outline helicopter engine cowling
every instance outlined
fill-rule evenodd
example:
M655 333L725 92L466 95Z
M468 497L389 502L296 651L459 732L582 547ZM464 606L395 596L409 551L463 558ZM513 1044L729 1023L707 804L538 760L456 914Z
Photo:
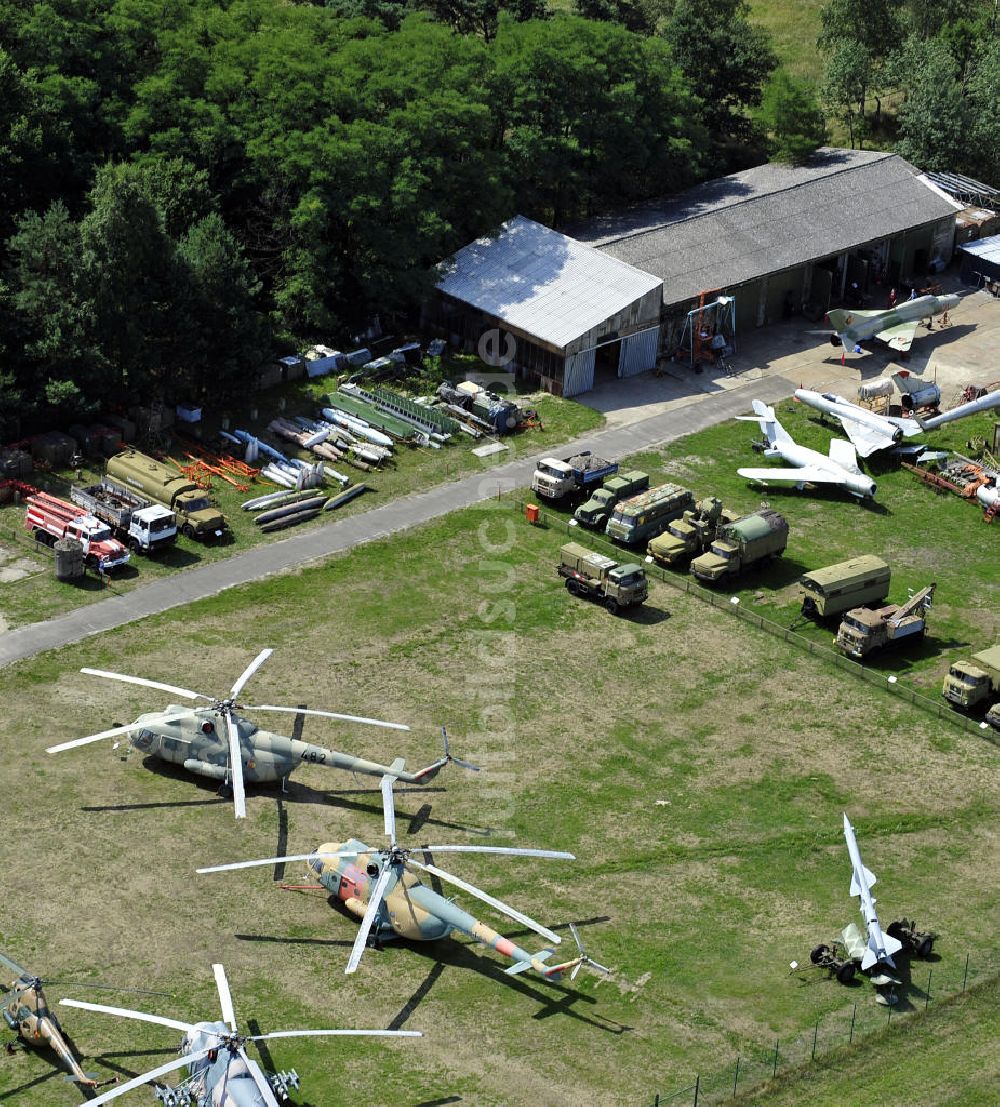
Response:
M188 758L183 763L183 767L188 771L195 774L218 780L225 780L228 774L226 765L219 765L192 758Z

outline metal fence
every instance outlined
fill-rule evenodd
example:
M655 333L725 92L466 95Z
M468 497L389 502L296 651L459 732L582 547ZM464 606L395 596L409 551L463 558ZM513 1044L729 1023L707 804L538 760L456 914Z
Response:
M910 703L963 730L1000 746L1000 736L987 724L961 714L942 701L933 699L903 683L900 678L848 658L839 652L805 637L793 629L770 620L747 608L741 603L733 603L731 597L703 587L692 578L673 573L654 563L645 566L648 577L661 581L674 589L694 596L698 599L827 661L891 695ZM538 522L544 525L563 530L569 536L581 536L580 528L571 524L568 518L540 509ZM621 549L598 535L588 531L585 538L589 544L619 559L622 555ZM517 507L523 519L527 501L513 497L509 502Z
M912 974L896 1007L881 1007L874 1003L873 992L868 991L852 1005L825 1015L813 1025L796 1034L780 1037L765 1045L747 1047L728 1064L710 1072L697 1074L692 1083L667 1094L654 1094L643 1098L643 1104L701 1107L733 1099L778 1076L781 1072L804 1067L819 1057L921 1014L936 1000L953 999L973 986L995 980L1000 970L1000 960L986 959L975 967L968 956L956 964L914 961L910 963ZM855 986L859 991L867 986L860 981ZM841 987L831 979L829 987Z

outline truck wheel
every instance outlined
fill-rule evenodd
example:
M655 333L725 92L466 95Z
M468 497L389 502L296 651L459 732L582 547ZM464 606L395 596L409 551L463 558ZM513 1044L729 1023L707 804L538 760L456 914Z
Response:
M138 554L141 550L141 545L138 539L134 538L129 539L128 545L130 550L134 553Z
M824 944L814 947L810 954L810 960L813 965L818 965L823 961L828 951L828 946Z
M571 578L566 580L566 588L570 593L570 594L578 597L581 593L579 582Z
M184 524L181 529L181 533L187 538L194 539L195 535L195 529L189 524Z
M41 528L37 528L34 532L34 536L36 540L41 542L50 547L54 547L56 539L53 535Z
M620 606L616 600L611 597L607 597L605 601L605 605L609 613L613 615L618 615L620 612Z

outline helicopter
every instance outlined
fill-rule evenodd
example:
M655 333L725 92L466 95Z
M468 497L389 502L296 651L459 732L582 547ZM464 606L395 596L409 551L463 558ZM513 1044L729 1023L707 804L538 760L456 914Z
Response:
M573 980L584 963L605 974L611 971L587 957L574 924L569 925L578 948L577 956L561 964L546 964L555 951L546 949L534 954L520 947L443 896L420 882L419 874L425 873L460 888L557 945L561 940L557 934L520 911L433 864L414 859L411 850L397 844L393 786L397 776L388 772L381 780L385 834L389 840L388 848L374 849L356 839L321 845L314 853L233 863L197 869L199 874L234 870L291 861L305 861L323 888L341 901L346 909L362 921L344 973L355 973L366 947L399 938L428 942L449 936L454 931L465 934L515 961L505 972L511 976L532 969L548 979L559 979L569 969ZM563 851L470 845L421 846L421 853L481 853L575 861L574 855Z
M52 1049L69 1072L68 1078L86 1087L93 1088L97 1086L96 1078L84 1072L69 1045L58 1020L48 1007L41 978L28 972L1 953L0 962L15 974L14 980L0 985L0 1008L7 1026L26 1044L34 1047L47 1046Z
M185 699L206 701L208 706L186 707L172 703L164 711L141 714L135 722L48 747L47 753L56 753L124 734L135 749L169 763L178 764L191 773L220 781L220 795L232 796L237 820L246 816L244 780L255 783L282 782L303 762L375 776L391 772L406 783L426 784L451 762L476 772L479 767L451 755L446 731L443 727L444 756L417 772L407 772L402 758L388 766L264 730L238 712L263 711L324 717L397 730L410 730L403 724L321 710L265 705L255 706L238 702L238 697L248 681L274 652L264 648L238 678L226 698L220 699L181 687L139 677L90 668L80 669L85 674L165 691Z
M222 964L212 964L221 1010L221 1020L190 1023L138 1011L66 999L59 1001L63 1005L164 1026L184 1032L180 1050L183 1056L143 1074L100 1095L91 1101L91 1107L96 1107L181 1068L188 1067L188 1076L176 1087L154 1089L158 1100L169 1107L192 1107L193 1102L220 1107L280 1107L280 1102L288 1102L288 1090L299 1086L299 1077L294 1071L268 1074L245 1052L247 1042L293 1037L362 1036L423 1037L420 1031L392 1030L292 1030L247 1036L239 1031L228 981Z

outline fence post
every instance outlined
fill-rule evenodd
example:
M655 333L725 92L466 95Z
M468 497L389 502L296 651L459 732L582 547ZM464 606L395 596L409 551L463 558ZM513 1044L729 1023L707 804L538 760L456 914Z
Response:
M780 1039L776 1039L775 1052L774 1051L773 1077L776 1077L776 1074L778 1065L779 1049L779 1045Z
M695 1093L694 1098L694 1103L693 1107L698 1107L699 1094L700 1090L700 1073L696 1075Z
M654 1107L660 1107L660 1097L659 1093L656 1093L654 1101Z
M932 968L929 967L928 974L928 980L925 997L925 1010L927 1009L931 995L930 990L931 984Z
M968 975L970 954L967 952L964 975L963 979L962 992L964 994L966 990L967 980Z
M856 1003L853 1008L852 1015L849 1038L849 1044L851 1044L853 1040L853 1034L855 1026L857 1007Z
M816 1048L817 1047L818 1031L820 1021L818 1018L814 1030L814 1038L812 1048L811 1060L815 1060Z
M740 1060L740 1055L737 1055L736 1061L734 1081L734 1086L733 1097L736 1098L737 1094Z

